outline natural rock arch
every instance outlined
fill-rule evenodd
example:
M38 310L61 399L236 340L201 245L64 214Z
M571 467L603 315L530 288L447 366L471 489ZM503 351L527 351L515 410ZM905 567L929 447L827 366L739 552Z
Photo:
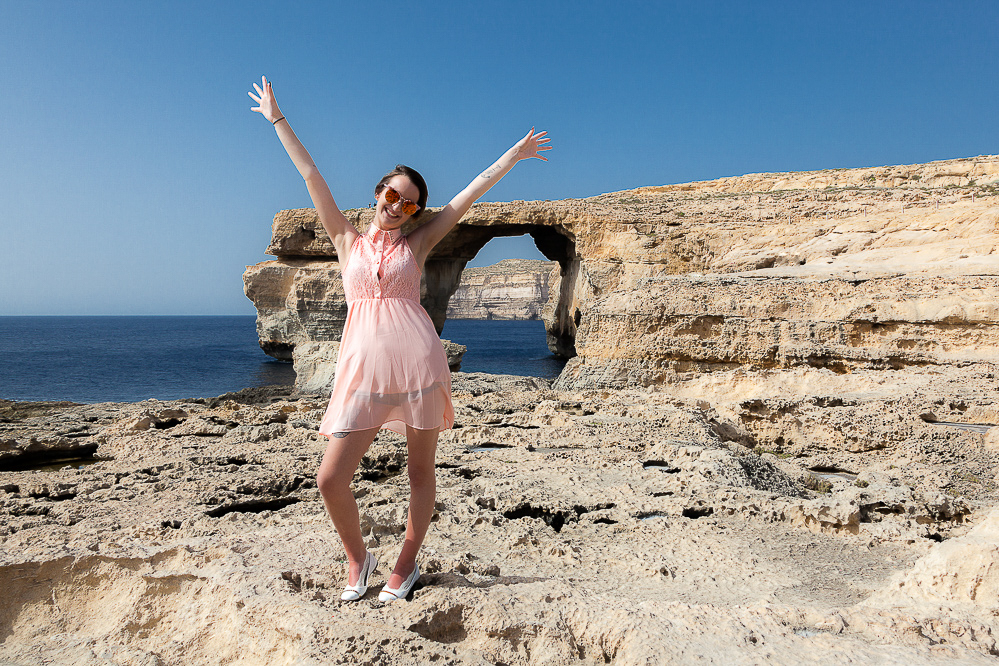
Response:
M663 385L684 376L732 370L768 371L791 368L810 368L833 373L999 360L999 239L999 156L987 156L918 165L745 176L611 193L581 200L476 204L427 260L423 302L440 331L448 302L468 261L493 237L529 233L543 254L560 265L559 293L544 317L551 350L570 359L557 382L559 389ZM258 333L262 349L279 358L300 357L305 345L326 345L326 358L339 337L346 310L335 253L312 209L279 212L268 251L279 259L249 267L244 275L245 291L258 309ZM356 228L365 229L373 214L370 209L345 212Z
M346 303L335 249L320 224L313 208L279 211L272 226L272 240L266 251L278 259L248 267L244 275L245 291L258 310L257 330L261 348L270 355L281 360L294 360L301 380L302 373L323 375L312 385L327 384L346 315ZM559 216L510 214L509 205L501 204L497 214L490 216L481 208L498 205L479 204L434 250L425 263L421 291L421 302L430 316L439 335L443 330L449 300L457 288L466 265L492 238L530 235L541 253L559 266L558 286L543 311L548 346L552 353L563 358L574 357L576 328L580 320L575 294L580 265L574 234ZM345 212L357 229L366 229L374 213L369 208ZM316 371L306 365L322 365L327 369ZM414 226L403 229L408 233Z
M446 237L426 262L421 299L439 334L443 330L448 303L458 286L463 269L491 239L499 237L530 235L544 257L559 264L559 287L544 311L544 319L549 349L557 356L568 358L575 356L575 323L571 311L574 283L578 274L579 258L576 254L574 239L564 226L515 223L484 226L460 225Z

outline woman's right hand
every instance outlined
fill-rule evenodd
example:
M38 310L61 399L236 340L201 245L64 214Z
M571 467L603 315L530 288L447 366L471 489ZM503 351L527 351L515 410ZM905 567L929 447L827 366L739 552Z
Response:
M272 123L283 117L274 97L271 83L267 81L266 77L262 75L262 85L252 84L257 93L248 92L248 95L259 105L251 108L251 111L259 112Z

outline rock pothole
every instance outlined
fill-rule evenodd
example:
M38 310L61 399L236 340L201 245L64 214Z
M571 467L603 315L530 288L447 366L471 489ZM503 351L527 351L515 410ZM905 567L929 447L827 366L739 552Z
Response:
M435 611L425 618L409 626L408 630L417 634L424 638L439 643L450 644L462 642L469 636L464 624L466 608L458 603L448 608Z

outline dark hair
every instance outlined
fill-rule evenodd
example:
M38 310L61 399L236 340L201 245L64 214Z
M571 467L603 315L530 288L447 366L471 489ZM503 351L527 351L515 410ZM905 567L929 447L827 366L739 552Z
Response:
M417 204L421 207L414 218L423 213L426 207L428 196L428 189L425 181L421 174L414 169L410 167L400 164L380 179L374 191L377 197L390 180L395 176L402 175L408 178L418 189L420 194Z

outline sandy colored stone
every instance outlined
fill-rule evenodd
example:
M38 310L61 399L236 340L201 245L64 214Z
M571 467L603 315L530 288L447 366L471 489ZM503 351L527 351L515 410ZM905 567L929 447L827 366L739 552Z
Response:
M488 319L511 320L540 319L551 295L551 284L558 281L557 263L538 260L506 259L491 266L466 269L462 271L461 280L455 292L449 299L446 316L450 319Z
M932 407L941 423L996 413L995 393L984 390L972 367L946 374L859 372L854 377L814 369L753 379L730 370L651 390L559 391L541 379L455 373L456 428L442 435L438 455L438 503L420 563L424 576L408 602L380 604L376 596L401 545L408 495L403 441L391 432L379 436L362 461L354 481L364 538L381 563L366 597L355 605L337 601L345 576L344 556L315 487L315 472L327 440L315 431L327 398L274 387L201 400L64 407L4 423L9 437L89 422L99 462L51 471L0 471L0 581L6 596L0 611L0 661L16 663L320 663L571 664L720 663L987 664L997 655L991 556L994 550L995 487L981 476L998 462L980 432L927 422L918 416ZM857 435L887 442L881 449L854 452L805 441L793 457L767 438L783 431L756 427L761 411L737 408L749 400L771 405L782 418L830 419L843 408L904 414L905 431L882 419L857 420ZM809 489L818 470L845 470L818 490ZM827 399L815 389L839 393L843 404ZM139 418L151 418L150 428L134 430Z
M295 345L304 342L339 342L347 310L338 264L334 262L302 259L280 259L248 267L243 276L245 293L255 304L258 310L257 329L259 343L265 352L281 360L292 360Z
M420 297L439 330L466 263L494 236L530 233L543 254L560 266L543 315L552 352L573 359L560 381L565 388L648 386L669 382L675 373L717 371L739 366L750 368L830 367L838 371L877 365L892 369L899 364L942 365L996 359L999 324L999 189L999 157L986 156L925 164L781 174L758 174L694 183L641 188L575 200L476 204L428 259ZM338 340L332 313L339 312L337 277L322 277L322 262L335 269L334 252L312 210L282 211L275 217L269 251L280 259L247 269L247 294L258 308L261 344L270 353L287 355L297 341ZM308 280L329 280L329 287L312 286L323 298L302 298L301 293ZM371 210L346 212L361 230L370 222ZM292 263L311 278L289 278Z
M559 380L454 373L455 427L439 438L435 514L420 560L422 578L409 601L385 606L376 597L401 546L408 502L405 442L393 433L381 434L363 458L354 480L363 537L380 562L367 597L353 605L337 601L346 577L345 557L314 483L327 439L316 432L328 395L276 386L202 399L94 405L0 403L0 663L482 664L709 663L989 664L999 655L996 603L996 477L999 470L996 311L999 158L983 157L911 166L750 176L613 193L584 200L476 205L427 263L421 299L438 326L466 262L495 234L530 233L561 275L544 311L550 347L572 358ZM270 249L279 259L248 269L244 285L258 307L261 345L277 356L313 355L298 362L301 385L321 386L329 379L343 306L336 262L311 210L279 213ZM361 229L371 211L347 211Z
M993 427L988 430L984 440L984 446L990 450L999 453L999 427Z
M301 342L294 347L294 359L296 370L296 385L302 391L317 393L327 393L331 390L336 368L339 349L339 342Z
M999 608L999 510L991 510L968 534L944 542L918 561L910 570L896 574L882 590L866 601L865 605L880 607L932 605L950 607L973 606L994 614Z

